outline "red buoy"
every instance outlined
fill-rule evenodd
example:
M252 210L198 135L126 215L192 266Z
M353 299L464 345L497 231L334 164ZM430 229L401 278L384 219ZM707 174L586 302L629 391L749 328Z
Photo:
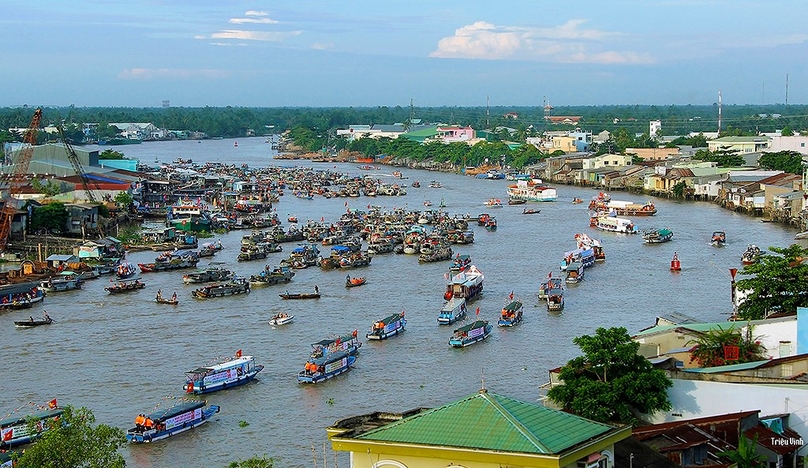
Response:
M681 267L680 262L678 258L678 254L675 252L670 264L670 270L676 272L681 271Z

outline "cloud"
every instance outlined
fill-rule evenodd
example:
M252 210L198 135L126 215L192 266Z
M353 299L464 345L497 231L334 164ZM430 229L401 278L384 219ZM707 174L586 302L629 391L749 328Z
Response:
M215 39L233 39L253 41L265 41L276 42L281 41L289 37L300 35L301 31L274 32L270 31L257 31L237 30L226 30L220 31L211 35L210 38Z
M122 70L118 75L118 79L129 80L177 79L202 78L209 79L216 79L229 77L231 73L225 70L209 69L167 69L131 68Z
M239 18L231 18L228 23L235 24L277 24L278 20L274 20L268 17L269 16L268 12L251 10L245 13L245 17Z
M334 43L314 43L311 45L311 49L318 50L324 50L331 49L334 47Z
M623 34L583 28L587 20L573 19L563 24L548 28L535 28L499 26L483 21L464 26L456 30L454 35L440 39L436 50L431 53L429 57L497 60L506 59L568 63L599 63L603 64L618 63L649 63L654 60L648 55L630 51L602 50L607 41L619 39Z

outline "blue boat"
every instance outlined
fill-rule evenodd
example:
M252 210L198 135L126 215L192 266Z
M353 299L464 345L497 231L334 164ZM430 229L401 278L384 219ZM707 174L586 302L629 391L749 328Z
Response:
M125 438L132 443L148 443L157 441L191 429L205 423L215 414L219 412L220 407L215 405L205 408L207 403L203 401L188 401L163 410L156 411L147 415L140 415L135 418L135 427L128 430Z
M324 356L310 359L306 362L304 370L299 372L297 381L301 384L315 384L326 380L348 371L354 364L356 360L356 356L346 351L342 351L328 354Z
M371 331L366 336L367 339L374 340L383 340L396 335L405 331L406 321L403 310L401 313L393 314L381 320L374 322Z
M565 279L566 283L575 284L581 282L584 278L585 273L583 265L579 262L573 262L567 267L566 271L567 275Z
M437 320L439 324L444 325L451 324L466 317L466 299L453 297L445 303L441 309Z
M358 331L354 329L353 333L322 340L311 345L313 349L310 357L314 359L327 356L330 354L345 352L351 355L357 354L359 349L363 344L358 338Z
M521 301L511 299L502 309L500 318L498 321L498 326L503 327L511 327L517 325L522 321L523 315L523 305Z
M35 412L31 414L11 416L0 420L0 449L5 450L12 447L29 443L41 437L43 431L48 430L48 422L59 418L63 414L64 410L57 407L56 400L52 400L49 404L47 409ZM36 423L32 432L30 424L33 420Z
M186 393L201 394L209 393L245 384L251 381L264 369L264 365L256 365L254 356L242 356L240 349L236 354L235 358L216 365L196 368L186 373L187 378L186 383L183 387Z
M449 345L453 347L466 347L483 340L489 336L493 328L487 321L481 320L477 320L472 323L455 330L449 341Z
M582 264L585 269L595 265L596 260L594 248L578 248L564 253L564 258L560 264L560 269L565 272L571 264L577 262Z

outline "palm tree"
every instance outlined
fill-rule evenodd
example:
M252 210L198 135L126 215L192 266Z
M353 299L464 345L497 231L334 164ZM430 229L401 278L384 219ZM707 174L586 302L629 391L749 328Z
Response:
M725 329L720 326L702 334L694 340L689 341L688 345L692 344L696 346L690 351L691 362L695 361L700 367L710 367L756 361L765 359L764 355L765 349L757 337L753 337L753 326L748 324L743 334L732 324L729 328ZM738 354L737 359L728 359L726 346L733 346L738 348Z
M758 436L756 433L751 441L741 434L739 438L738 448L734 450L726 450L716 453L719 457L728 459L737 465L738 468L758 468L765 467L767 459L756 451Z

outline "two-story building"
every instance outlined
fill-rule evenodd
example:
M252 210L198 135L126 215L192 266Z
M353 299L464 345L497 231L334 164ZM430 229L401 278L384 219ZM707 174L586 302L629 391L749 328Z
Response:
M772 138L765 136L727 136L707 141L709 152L726 151L736 151L741 154L759 152L768 148Z

